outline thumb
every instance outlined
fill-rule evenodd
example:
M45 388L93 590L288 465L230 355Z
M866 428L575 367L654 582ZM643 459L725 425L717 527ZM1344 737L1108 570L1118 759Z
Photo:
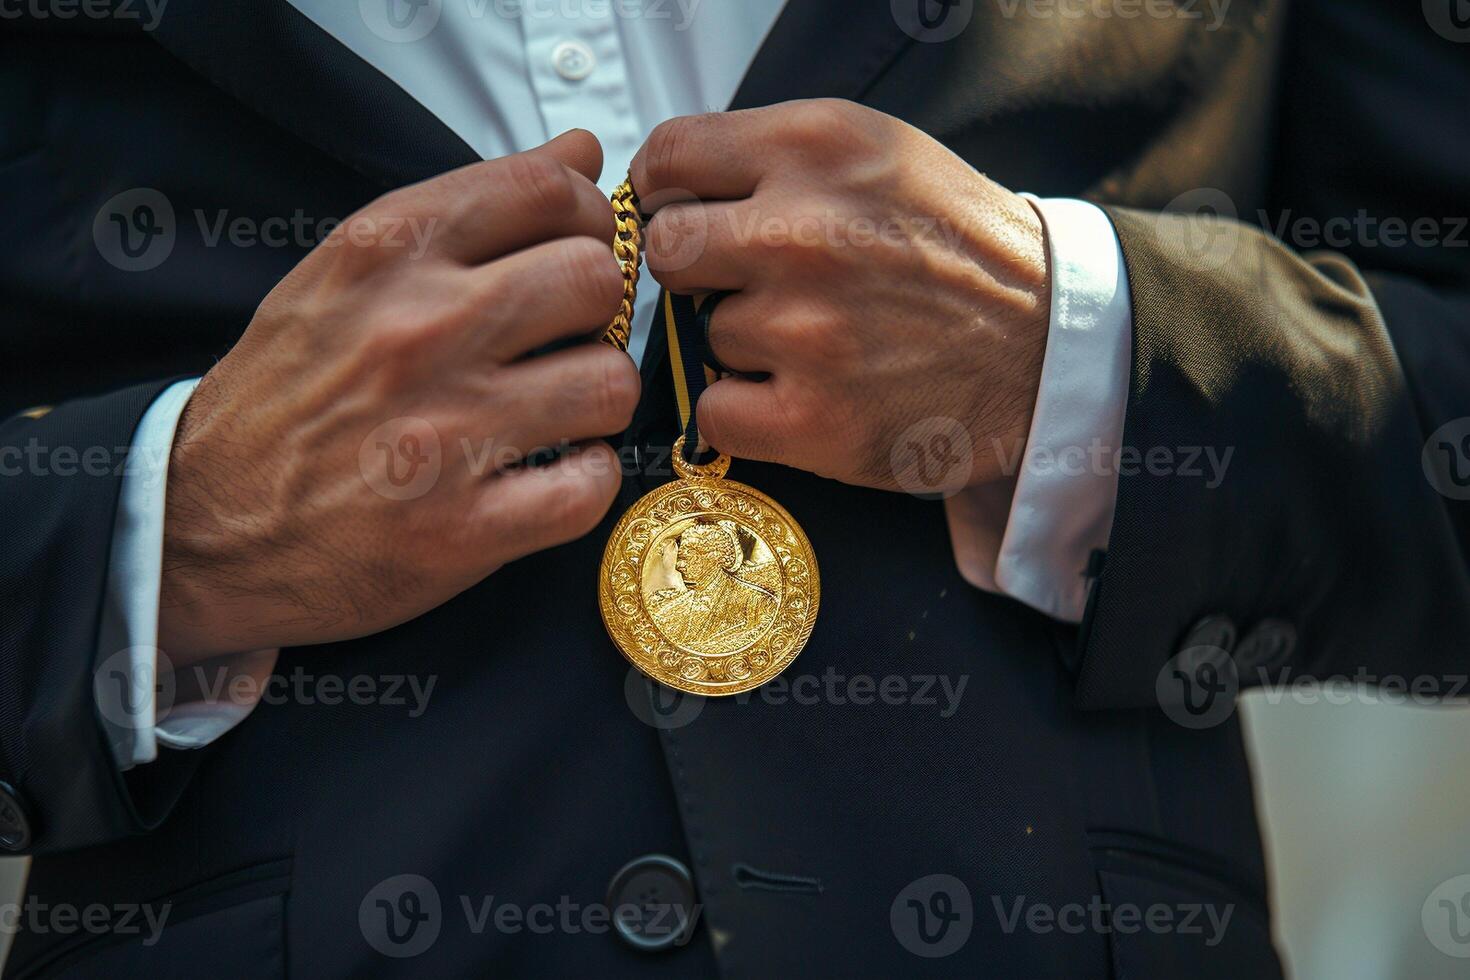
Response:
M599 179L603 164L603 153L599 141L591 132L583 129L572 129L527 152L548 155L581 174L594 183Z

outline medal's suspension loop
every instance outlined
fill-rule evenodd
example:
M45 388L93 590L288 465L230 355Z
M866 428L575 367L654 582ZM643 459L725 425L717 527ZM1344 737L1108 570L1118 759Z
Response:
M681 434L673 444L672 463L676 475L682 479L724 479L731 465L731 457L723 453L718 454L713 461L703 464L690 463L684 456L685 437Z

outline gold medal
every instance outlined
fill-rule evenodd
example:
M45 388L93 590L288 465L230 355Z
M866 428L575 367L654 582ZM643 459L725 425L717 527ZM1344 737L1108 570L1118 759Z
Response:
M808 538L790 514L767 495L726 477L732 460L724 454L703 466L685 460L683 435L673 446L672 460L677 479L643 496L619 520L605 549L599 576L599 605L608 634L625 657L645 675L669 687L709 697L746 692L777 676L795 659L811 636L819 605L820 587L816 558ZM641 224L631 183L625 181L612 196L618 232L613 245L624 274L624 298L617 317L604 334L603 341L626 351L638 276ZM684 372L686 352L682 349L670 303L665 303L677 398L687 433L697 397ZM690 360L697 384L704 382L701 362Z
M606 548L600 571L600 611L612 640L635 667L666 686L701 695L731 695L750 690L775 677L795 659L811 635L818 610L820 591L818 568L809 540L788 512L765 494L725 477L731 460L722 454L712 463L698 467L683 460L681 436L673 451L674 468L680 478L645 495L619 519Z

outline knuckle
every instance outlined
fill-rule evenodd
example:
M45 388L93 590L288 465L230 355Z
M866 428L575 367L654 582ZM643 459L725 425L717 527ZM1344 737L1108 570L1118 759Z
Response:
M332 267L351 276L371 272L389 257L389 250L381 248L376 236L365 236L359 233L361 229L371 224L377 214L388 213L396 204L405 205L396 211L405 211L407 202L400 197L388 195L341 221L324 237L317 248L331 256Z
M646 238L646 256L655 271L680 271L687 268L700 258L708 247L710 234L708 214L702 205L690 202L683 202L661 209L648 226Z
M461 298L452 284L435 291L438 298L425 301L419 291L394 291L380 298L355 332L357 349L362 360L386 375L409 370L421 359L428 357L449 338L461 332L474 313L473 309L463 306ZM431 278L423 282L438 281Z
M805 102L795 108L795 116L796 128L810 136L821 137L828 136L848 126L847 112L844 105L836 100L824 99L817 99Z
M609 481L602 475L588 471L577 472L575 478L564 481L565 485L548 501L554 530L558 537L567 538L579 537L595 528L611 503L612 493L609 489Z
M602 359L603 371L600 383L600 396L601 418L606 420L612 430L624 428L630 423L639 400L641 380L629 357L609 350Z
M733 431L728 414L721 410L701 404L698 410L700 435L712 446L732 455L740 455L734 441L736 433Z
M578 413L585 425L611 432L626 425L636 405L639 380L634 370L630 379L631 359L608 348L598 348L588 351L589 360L580 368L581 374L577 388L577 403Z
M683 164L694 136L692 131L695 125L693 117L684 116L667 120L656 127L650 134L646 143L644 164L648 177L656 186L663 187L680 184Z
M623 290L623 275L609 245L592 238L579 237L566 240L559 249L560 271L558 278L562 287L568 290L580 305L600 316L604 314L610 319L621 301Z
M741 440L741 433L736 411L730 400L713 393L714 389L709 389L701 397L696 408L700 432L710 444L732 455L742 455L741 450L745 448Z
M429 228L441 217L441 207L437 199L431 199L418 189L410 187L392 191L380 197L345 221L344 227L365 216L372 221L390 219L400 225L413 224Z
M801 341L806 352L828 358L838 363L846 364L860 359L862 351L858 336L841 317L828 313L814 313L807 320L801 334Z
M837 99L816 99L801 104L794 108L792 132L808 148L851 154L854 149L867 145L867 134L862 124L859 108L853 103Z
M561 163L549 157L536 154L521 154L508 159L509 178L530 209L540 213L552 215L566 215L575 210L577 203L576 189L571 176Z
M589 189L586 193L587 202L579 202L571 227L573 233L594 239L601 243L612 243L617 235L617 225L613 210L595 187L588 182Z

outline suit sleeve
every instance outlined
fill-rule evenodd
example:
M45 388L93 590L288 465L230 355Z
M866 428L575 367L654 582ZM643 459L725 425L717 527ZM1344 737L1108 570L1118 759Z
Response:
M1133 301L1134 343L1123 443L1142 458L1182 460L1194 449L1228 460L1219 483L1147 463L1123 471L1108 548L1078 640L1078 698L1084 707L1133 707L1155 703L1160 673L1194 641L1232 651L1242 686L1308 676L1423 683L1422 690L1451 694L1470 663L1470 251L1464 216L1470 204L1470 119L1462 103L1470 78L1465 48L1431 29L1416 4L1323 4L1301 3L1286 47L1272 213L1287 216L1286 243L1241 221L1110 208L1123 250ZM1308 236L1322 238L1327 250L1295 248Z
M125 775L113 759L105 689L96 684L106 658L119 653L98 646L112 532L128 448L138 422L167 381L62 404L39 418L16 417L0 424L0 526L5 529L0 565L3 626L0 636L0 779L12 799L11 824L18 808L27 833L10 836L8 850L43 853L77 848L153 828L171 809L196 764L189 752Z

